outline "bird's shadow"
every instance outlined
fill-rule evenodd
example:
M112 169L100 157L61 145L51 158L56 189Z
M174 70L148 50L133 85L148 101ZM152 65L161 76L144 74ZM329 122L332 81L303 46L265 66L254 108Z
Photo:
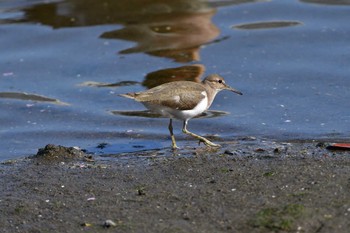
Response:
M153 112L149 110L139 111L122 111L112 110L111 113L115 115L130 116L140 117L151 118L168 118ZM196 118L212 118L224 116L229 114L229 112L212 110L208 110L195 117Z

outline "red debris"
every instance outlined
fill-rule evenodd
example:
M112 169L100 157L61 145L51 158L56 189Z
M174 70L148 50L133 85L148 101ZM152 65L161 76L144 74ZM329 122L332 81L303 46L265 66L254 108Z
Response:
M327 149L334 150L350 150L350 143L333 143L328 146L327 145Z

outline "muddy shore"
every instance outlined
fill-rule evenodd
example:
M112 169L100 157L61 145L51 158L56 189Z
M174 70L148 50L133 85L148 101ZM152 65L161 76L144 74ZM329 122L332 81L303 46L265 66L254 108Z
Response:
M233 143L225 142L219 150L208 150L203 147L186 148L175 153L168 149L126 154L98 156L88 155L77 149L50 145L40 150L37 155L21 159L3 162L0 166L1 185L0 194L0 232L325 232L347 232L350 227L350 151L328 150L325 143L311 142L279 142L250 139Z

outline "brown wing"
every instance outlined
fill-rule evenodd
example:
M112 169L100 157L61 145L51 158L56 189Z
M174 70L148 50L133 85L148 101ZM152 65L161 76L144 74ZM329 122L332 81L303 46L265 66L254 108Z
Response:
M161 104L161 105L180 110L189 110L195 108L195 106L200 102L198 101L202 100L205 96L199 92L195 92L197 93L177 93L177 95L175 95L179 97L171 98L165 98L158 102Z
M176 109L181 110L186 110L193 109L198 103L201 100L206 97L202 94L204 90L205 92L205 88L199 84L194 82L184 81L175 82L169 83L164 84L143 92L136 93L135 100L141 102L145 102L157 105L165 106Z

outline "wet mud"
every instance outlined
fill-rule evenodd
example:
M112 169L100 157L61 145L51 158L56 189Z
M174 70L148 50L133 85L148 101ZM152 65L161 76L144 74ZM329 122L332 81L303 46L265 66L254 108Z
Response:
M203 147L185 148L176 152L165 149L137 153L99 156L89 155L76 148L49 145L39 150L38 154L27 158L3 162L0 167L1 184L0 199L0 232L7 232L245 232L347 232L350 226L350 152L345 150L329 151L326 143L310 142L278 142L252 139L242 140L232 143L227 141L220 150L209 150Z

